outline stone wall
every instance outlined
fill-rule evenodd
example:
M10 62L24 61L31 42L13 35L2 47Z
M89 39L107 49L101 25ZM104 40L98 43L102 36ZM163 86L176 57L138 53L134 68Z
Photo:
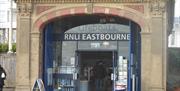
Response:
M2 91L14 91L15 87L15 79L16 75L15 77L16 67L16 54L12 53L14 54L1 53L0 56L0 62L1 66L5 69L7 76L6 81L5 79L5 83L4 90Z

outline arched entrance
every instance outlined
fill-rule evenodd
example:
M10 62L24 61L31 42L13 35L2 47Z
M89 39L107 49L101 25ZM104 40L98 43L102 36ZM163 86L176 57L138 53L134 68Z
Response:
M95 78L93 73L90 72L100 59L103 64L104 64L105 70L107 74L104 76L103 80L109 81L109 85L107 84L103 84L97 88L102 90L113 91L123 88L127 89L127 91L140 91L140 87L141 83L140 78L140 63L140 58L141 54L140 51L141 47L140 28L137 24L130 20L116 16L112 15L102 14L78 14L76 15L71 15L63 17L57 18L51 22L45 25L43 33L44 45L43 54L44 52L43 61L43 73L42 75L45 86L48 91L54 91L58 90L67 91L97 91L96 88L97 85L93 86L93 83L96 84ZM108 83L107 81L102 83Z

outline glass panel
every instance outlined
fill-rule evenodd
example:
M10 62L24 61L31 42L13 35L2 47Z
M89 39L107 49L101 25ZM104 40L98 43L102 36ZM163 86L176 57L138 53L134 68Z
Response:
M55 59L53 64L54 68L54 91L75 91L74 78L75 72L76 74L75 65L75 55L76 45L76 41L66 41L60 42L62 41L56 41L58 42L54 42Z
M61 55L62 51L61 53L62 49L62 47L61 43L62 45L61 41L55 41L54 40L53 45L54 59L53 63L53 67L59 67L57 66L61 65Z
M129 41L119 41L118 44L119 45L118 48L118 58L117 63L116 74L117 76L115 84L115 89L118 90L127 90L128 73L128 67L129 53Z
M130 47L129 44L130 44L129 41L118 41L118 55L121 56L126 57L124 58L129 58L129 50L130 52L129 47Z
M62 62L61 66L74 66L75 64L75 57L76 45L76 41L63 41L62 48Z

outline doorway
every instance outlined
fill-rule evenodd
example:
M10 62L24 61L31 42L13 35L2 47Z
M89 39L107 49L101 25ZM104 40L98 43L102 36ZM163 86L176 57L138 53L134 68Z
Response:
M78 76L78 80L77 78L78 83L79 83L77 87L78 91L113 91L114 87L115 78L114 80L112 76L114 74L116 59L115 55L116 55L117 52L113 51L78 51L76 52L77 56L76 60L77 62L77 66L79 69Z
M86 65L90 66L96 63L92 61L99 59L103 58L103 60L107 59L112 60L105 66L109 68L106 69L112 68L110 71L113 71L111 75L111 80L113 84L111 84L111 90L114 91L117 89L127 88L127 91L140 91L141 85L140 77L141 71L140 69L141 65L140 61L141 52L140 47L141 49L140 27L135 23L129 20L123 19L113 16L108 17L114 18L117 22L111 23L112 22L100 23L97 21L104 17L107 17L108 15L76 15L67 17L48 23L44 29L44 33L43 36L44 40L43 55L42 77L45 87L49 91L60 91L58 90L67 91L80 91L75 88L79 88L81 79L84 81L83 79L91 80L91 77L87 78L80 77L84 72L80 69L78 69L82 66L86 67ZM131 34L126 38L130 40L120 40L122 38L112 34L124 34ZM66 37L70 40L65 40L64 35L68 34L72 34L72 36ZM105 37L100 39L97 35L103 35L105 34L109 34ZM86 62L87 57L89 59L93 58L93 59ZM114 38L118 38L119 40L113 40ZM81 35L86 35L85 37L81 37ZM88 87L91 86L88 81ZM102 40L104 39L111 39L109 40ZM86 18L89 18L88 22ZM93 54L95 56L89 56ZM109 58L108 55L112 55ZM102 61L106 63L108 61ZM118 62L116 67L116 61ZM118 56L113 56L113 54L116 55ZM90 63L89 61L91 61L93 64ZM114 80L116 76L116 81ZM117 51L117 53L113 52ZM116 75L112 74L116 73ZM125 59L122 58L127 58Z

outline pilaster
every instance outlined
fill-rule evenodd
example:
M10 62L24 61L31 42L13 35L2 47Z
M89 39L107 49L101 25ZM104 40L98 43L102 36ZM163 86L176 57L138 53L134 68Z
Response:
M151 42L152 44L151 39L151 33L149 32L143 32L145 31L149 31L147 30L143 30L141 33L141 58L142 56L141 61L141 85L142 83L141 87L142 91L149 91L149 88L148 90L150 83L149 83L150 81L151 65Z
M151 49L151 67L150 84L150 91L166 91L166 88L164 84L166 83L165 79L164 79L166 76L167 75L163 73L167 70L163 67L165 66L164 62L166 62L166 59L163 58L167 56L164 55L164 42L167 41L164 36L164 32L166 32L166 30L164 30L164 24L165 22L163 17L164 15L165 7L165 3L161 1L156 0L153 3L152 2L150 7L151 11L150 12L151 16L151 33L152 31L151 38L152 43L151 46L152 46Z
M30 44L31 42L30 46L31 44L30 57L31 61L30 62L30 74L31 80L30 78L30 83L31 89L33 87L35 80L37 80L41 74L42 70L41 68L42 66L42 61L38 61L40 60L40 54L39 56L41 48L40 43L40 33L38 32L31 32L30 35Z
M29 35L31 28L31 4L19 4L18 7L18 12L17 31L18 31L17 34L17 52L16 71L17 69L16 74L16 91L30 91L30 68L29 70L30 66L29 64L30 60L29 56L30 48L30 35Z

